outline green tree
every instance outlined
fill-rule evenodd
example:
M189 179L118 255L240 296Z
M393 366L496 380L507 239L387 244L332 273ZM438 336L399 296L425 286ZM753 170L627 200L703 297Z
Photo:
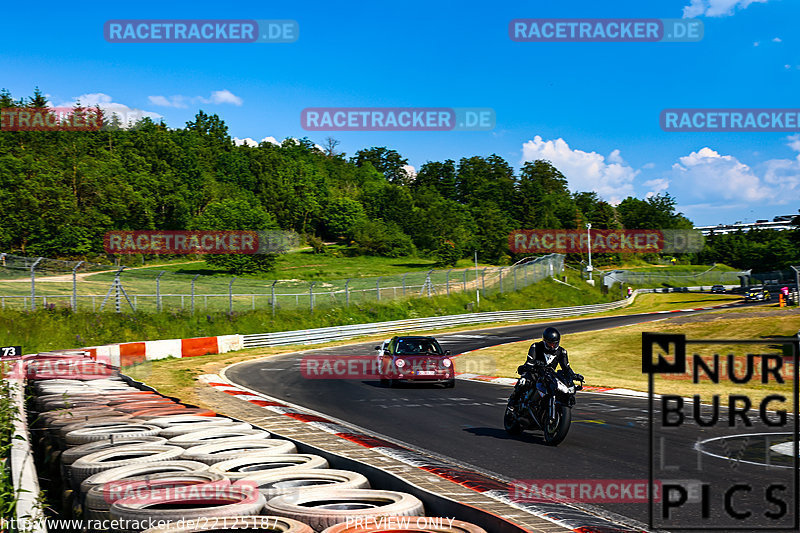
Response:
M210 203L193 222L193 229L202 230L268 230L279 229L273 217L261 207L242 199L227 199ZM234 274L240 275L245 273L266 272L274 268L276 254L209 254L204 257L208 264L225 269Z
M397 151L389 149L385 147L373 147L357 151L355 156L350 160L358 167L363 167L366 163L370 163L373 167L384 175L389 182L406 185L410 178L404 166L408 164L408 160L400 155Z

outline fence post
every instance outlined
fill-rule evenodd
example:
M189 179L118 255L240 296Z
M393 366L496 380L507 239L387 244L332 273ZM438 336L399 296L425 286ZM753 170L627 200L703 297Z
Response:
M39 257L32 265L30 269L31 277L31 311L35 311L35 269L38 264L42 261L43 257Z
M157 311L161 312L162 308L162 305L160 293L160 279L163 274L165 274L165 271L162 271L157 275L156 280L156 289Z
M114 283L115 295L115 313L121 313L120 293L121 283L119 278L125 266L121 266L115 275Z
M402 286L403 290L402 293L405 298L406 295L406 277L408 274L409 273L404 273L402 279Z
M191 312L194 313L195 309L195 283L196 279L201 275L199 273L192 278L191 285Z
M450 269L446 271L446 290L447 296L450 296L450 289L449 282L450 272L454 269Z
M272 315L274 318L276 311L276 303L275 290L275 286L278 281L276 280L272 282L271 289L271 301Z
M232 302L232 286L233 284L237 278L233 277L229 284L229 314L232 314L232 309L233 305Z
M381 300L380 285L380 281L382 278L382 276L379 276L376 281L376 292L377 300L379 301Z
M432 283L431 279L431 275L434 270L435 269L431 269L427 274L426 278L427 292L427 296L430 297L431 295L431 287Z
M345 280L345 291L346 303L346 307L349 306L350 299L349 290L349 286L350 278L349 278Z
M316 282L311 282L309 287L310 301L310 311L313 315L314 309L314 299L313 288Z
M503 281L503 267L501 267L499 271L499 280L500 292L503 293L504 293Z
M72 294L72 311L76 313L77 307L77 294L76 273L77 269L85 262L83 261L79 261L72 270L73 289Z
M467 270L466 268L463 272L463 279L462 286L463 290L462 292L466 293L467 289L466 287L467 281Z

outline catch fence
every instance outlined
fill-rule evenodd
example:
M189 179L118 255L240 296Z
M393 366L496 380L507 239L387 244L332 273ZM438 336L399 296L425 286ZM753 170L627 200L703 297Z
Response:
M75 261L67 261L0 254L0 308L5 309L69 308L75 311L159 311L179 309L193 311L240 311L270 308L274 313L291 310L313 311L324 307L360 305L365 303L453 294L460 292L485 295L515 291L547 278L561 274L564 268L564 254L551 254L506 267L490 267L459 269L429 269L377 277L364 277L317 281L293 279L275 280L215 275L203 270L203 262L157 267L129 268Z

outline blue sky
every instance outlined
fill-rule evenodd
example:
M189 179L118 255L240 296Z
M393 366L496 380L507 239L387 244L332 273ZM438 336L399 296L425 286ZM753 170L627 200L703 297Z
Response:
M46 2L37 4L38 15L4 27L0 37L0 85L17 97L30 95L38 85L54 105L95 102L109 109L159 115L172 127L182 127L199 109L222 116L237 139L308 137L321 145L328 135L341 141L339 149L350 155L362 147L385 146L398 150L416 169L427 161L497 153L517 168L527 159L548 158L566 175L573 190L594 190L609 201L667 191L677 197L679 208L697 224L749 221L800 210L800 135L789 133L666 133L659 126L659 112L666 108L798 108L800 91L800 2L793 0L660 0L656 2L579 0L498 2L458 1L385 3L308 1L299 3L138 2L134 3L81 2L79 9ZM479 132L305 132L299 122L303 107L372 107L491 107L497 112L495 130ZM686 16L703 20L705 39L694 43L522 43L509 40L508 22L517 18L680 18ZM181 44L107 43L103 37L103 23L110 19L238 19L293 19L299 22L300 38L292 44Z

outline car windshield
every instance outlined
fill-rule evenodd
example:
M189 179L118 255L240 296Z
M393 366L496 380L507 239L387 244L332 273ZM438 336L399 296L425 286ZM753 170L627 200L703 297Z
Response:
M440 355L441 351L438 345L435 341L426 339L401 339L397 341L396 354L413 355L417 354L421 355L428 354L435 354Z

